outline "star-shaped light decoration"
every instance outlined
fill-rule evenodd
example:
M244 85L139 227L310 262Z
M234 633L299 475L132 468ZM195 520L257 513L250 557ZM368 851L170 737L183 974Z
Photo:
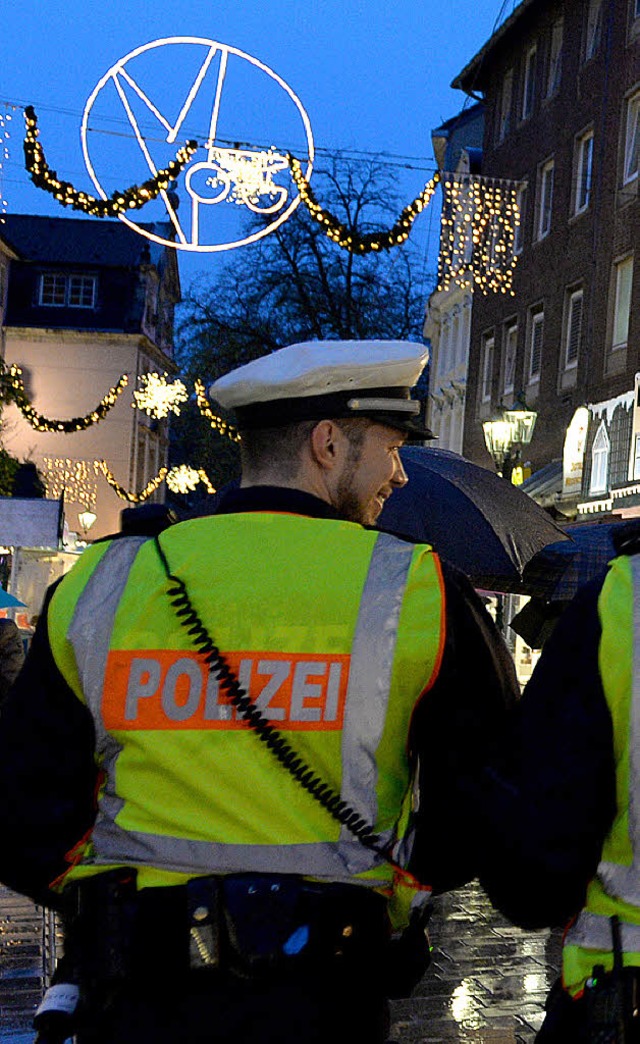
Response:
M133 392L135 401L132 405L158 420L167 417L170 412L180 415L180 404L188 400L188 395L186 387L182 381L176 380L170 383L167 380L167 373L161 375L155 372L149 372L138 377L141 388Z
M180 465L172 468L168 473L166 477L166 483L169 489L175 493L186 493L195 489L201 479L199 471L187 465Z

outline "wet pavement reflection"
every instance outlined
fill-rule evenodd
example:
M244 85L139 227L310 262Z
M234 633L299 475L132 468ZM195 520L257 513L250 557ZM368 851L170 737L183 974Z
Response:
M561 930L525 932L514 927L494 909L478 885L474 884L439 898L430 928L433 956L431 967L409 1000L395 1001L392 1007L392 1040L401 1044L433 1044L458 1041L476 1044L531 1044L543 1019L545 997L558 972L560 963Z
M433 952L432 965L410 999L393 1002L391 1040L400 1044L435 1044L458 1041L473 1044L531 1044L542 1021L545 996L558 972L560 952L560 931L524 932L512 926L493 909L479 886L475 883L438 899L430 930ZM32 903L0 887L0 1044L32 1044L31 1024L52 960L52 921Z

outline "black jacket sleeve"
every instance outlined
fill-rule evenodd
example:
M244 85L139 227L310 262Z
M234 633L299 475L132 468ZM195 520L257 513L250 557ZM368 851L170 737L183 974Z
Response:
M556 624L515 712L506 745L483 776L477 813L485 841L480 868L480 880L493 903L514 923L525 928L538 928L562 924L583 906L587 882L596 870L604 838L615 814L615 770L611 720L602 687L598 665L600 634L598 599L602 577L583 588Z
M412 741L414 755L419 759L419 808L416 820L416 835L411 869L421 881L432 885L435 892L449 891L478 876L479 857L484 841L478 827L477 808L483 767L491 758L492 752L503 748L510 712L515 706L519 691L513 660L499 631L465 575L443 562L446 612L446 636L441 669L433 687L424 694L414 714Z
M48 885L69 866L64 856L89 829L94 820L97 773L94 761L95 738L92 719L88 711L67 685L56 666L47 639L47 600L23 668L7 697L0 719L0 881L10 888L47 905L56 905L56 898Z

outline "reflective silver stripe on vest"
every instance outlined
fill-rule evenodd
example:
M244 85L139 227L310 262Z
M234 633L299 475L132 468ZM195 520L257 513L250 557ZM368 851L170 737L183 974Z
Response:
M372 825L377 819L377 804L376 800L377 770L375 755L381 739L386 719L401 608L414 549L413 545L382 532L378 537L371 558L368 573L363 590L351 653L351 668L346 704L342 750L342 799L352 806ZM344 827L341 833L341 840L352 840L352 834Z
M105 785L93 834L99 834L103 826L114 819L124 804L115 793L115 763L122 747L104 728L102 714L102 692L107 661L116 612L128 580L131 567L141 546L146 540L145 536L114 540L99 562L78 600L69 629L68 636L74 650L83 694L93 717L96 734L96 751L100 754L106 775Z
M628 830L633 856L631 866L626 866L604 861L600 862L597 873L607 893L635 906L640 906L640 555L630 557L633 586L633 654L632 695L629 728L629 801Z
M565 936L565 945L574 945L589 949L611 951L613 947L611 924L610 918L587 911L582 911ZM640 926L620 921L622 948L623 952L640 952Z
M102 688L114 619L131 567L144 538L115 541L94 572L77 604L68 636L74 647L84 693L98 729L108 783L101 801L102 813L97 819L92 834L96 862L155 866L187 873L248 870L297 873L343 881L384 861L360 844L345 827L337 844L283 845L265 846L220 844L123 830L114 821L123 804L114 794L115 759L122 748L106 733L102 721ZM359 608L353 644L342 741L343 779L341 798L372 824L377 818L375 754L382 736L388 707L400 612L415 546L381 532L373 550ZM383 844L392 837L381 837Z

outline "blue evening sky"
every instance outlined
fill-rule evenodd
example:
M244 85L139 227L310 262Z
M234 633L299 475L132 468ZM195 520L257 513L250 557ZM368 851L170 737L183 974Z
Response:
M434 169L430 132L465 106L465 94L450 88L451 81L513 9L515 0L421 0L178 0L22 0L4 5L0 50L0 113L11 111L9 153L0 175L7 212L73 216L75 212L61 207L48 194L32 185L22 163L23 105L32 103L38 116L41 141L50 167L81 190L96 193L83 162L79 128L85 102L105 73L119 59L151 41L176 35L213 39L255 57L284 80L307 108L319 161L332 152L351 152L385 158L391 164L403 204L415 198ZM296 111L293 117L265 84L244 62L246 77L229 67L225 109L221 109L218 130L223 138L303 152L305 142ZM128 164L130 143L127 127L96 104L92 142L107 192L144 180ZM169 113L191 73L186 54L173 67L138 66L160 108ZM424 257L434 258L437 247L437 215L435 207L419 217L412 236ZM183 287L198 272L206 272L220 255L179 253ZM184 123L185 135L205 140L206 128Z

